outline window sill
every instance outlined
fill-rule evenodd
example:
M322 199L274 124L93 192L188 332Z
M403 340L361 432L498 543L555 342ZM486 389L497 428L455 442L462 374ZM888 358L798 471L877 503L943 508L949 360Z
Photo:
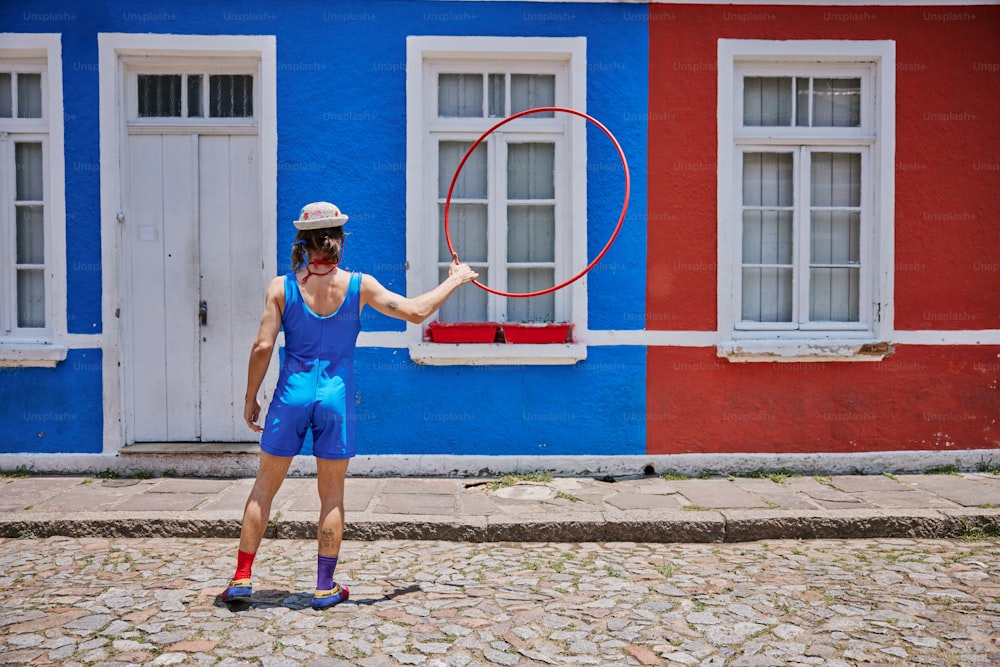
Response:
M47 344L29 343L10 343L0 342L0 367L54 367L60 362L66 359L68 348L64 346Z
M572 365L587 358L587 346L579 343L553 344L500 344L496 343L476 344L420 343L409 345L410 358L416 363L426 365Z
M717 356L725 358L734 363L751 362L833 362L880 361L894 353L894 345L883 341L813 340L779 341L773 340L736 340L717 344Z

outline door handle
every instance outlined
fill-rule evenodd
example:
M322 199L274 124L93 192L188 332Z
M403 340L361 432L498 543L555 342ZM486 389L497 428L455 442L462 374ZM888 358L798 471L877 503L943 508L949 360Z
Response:
M199 306L199 318L201 326L207 326L207 316L208 310L206 301L202 300Z

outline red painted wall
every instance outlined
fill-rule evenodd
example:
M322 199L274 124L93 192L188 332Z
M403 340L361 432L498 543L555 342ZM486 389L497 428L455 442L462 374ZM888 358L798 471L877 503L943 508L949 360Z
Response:
M647 329L715 331L717 304L717 224L716 187L717 39L722 38L758 39L892 39L897 47L895 251L895 328L899 330L1000 329L1000 7L833 7L650 5L650 45ZM716 357L714 349L649 348L647 366L648 450L651 454L681 452L805 452L998 447L999 439L998 347L945 347L897 346L896 354L879 363L734 364Z
M647 453L652 454L703 452L841 452L996 448L1000 437L1000 346L900 346L894 355L880 362L734 363L718 358L714 348L652 348L648 349L647 408Z

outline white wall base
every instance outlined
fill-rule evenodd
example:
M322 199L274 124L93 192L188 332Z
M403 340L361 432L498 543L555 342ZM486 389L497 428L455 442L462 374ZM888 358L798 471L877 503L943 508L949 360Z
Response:
M349 475L359 477L447 476L492 477L508 473L549 472L556 476L630 476L648 473L659 474L669 471L693 477L703 474L740 476L759 471L786 470L797 474L814 475L902 473L917 473L944 466L952 466L961 471L975 471L984 465L993 468L1000 466L1000 449L797 454L751 453L725 454L689 454L640 456L508 456L400 455L358 456L350 463ZM182 455L158 454L120 456L112 454L0 454L0 471L11 471L22 468L37 474L92 475L108 471L124 476L142 474L202 477L254 477L257 469L257 455L252 453L194 454L189 452ZM289 476L315 476L315 459L310 456L298 456L292 461Z

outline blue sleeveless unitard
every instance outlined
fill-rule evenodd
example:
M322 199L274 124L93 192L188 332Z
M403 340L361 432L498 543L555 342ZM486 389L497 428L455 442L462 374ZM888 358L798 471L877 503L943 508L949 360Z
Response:
M355 399L353 363L357 337L361 329L359 311L362 273L352 273L344 301L334 313L325 317L318 316L306 306L293 271L285 277L285 304L281 319L285 336L284 357L277 386L269 407L261 440L261 449L271 455L286 457L300 454L307 429L312 431L314 456L326 459L345 459L355 456Z

